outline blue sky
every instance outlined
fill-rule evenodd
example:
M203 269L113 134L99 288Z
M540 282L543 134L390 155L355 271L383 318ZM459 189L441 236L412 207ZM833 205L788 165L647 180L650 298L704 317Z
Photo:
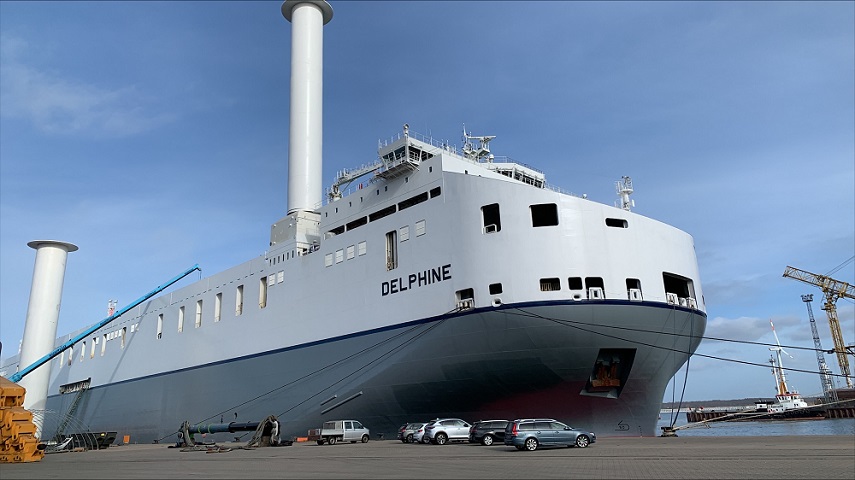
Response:
M704 341L698 354L766 365L769 347L745 342L774 342L768 322L772 318L784 346L814 346L802 294L814 293L813 308L824 348L833 347L818 288L781 277L786 265L826 274L855 255L855 2L500 2L332 1L335 17L325 28L324 177L326 188L337 170L374 161L378 139L391 137L407 122L414 131L459 144L462 125L477 135L496 135L491 150L544 170L549 183L610 205L616 199L614 183L624 174L634 179L636 212L676 226L694 236L709 318L707 335L740 342ZM286 213L290 26L279 13L280 2L0 2L0 7L0 334L4 358L17 351L25 318L35 256L27 241L54 238L79 245L69 257L58 330L62 334L105 319L108 299L124 306L197 262L207 276L264 253L271 224ZM769 369L697 356L689 363L686 400L772 396L775 383ZM837 301L845 343L855 343L855 308L850 300ZM807 395L821 392L817 374L790 373L790 385ZM784 366L817 371L815 353L792 348ZM831 276L855 285L855 263L850 262ZM665 400L680 397L685 370L666 393ZM839 373L836 357L827 355L828 366Z

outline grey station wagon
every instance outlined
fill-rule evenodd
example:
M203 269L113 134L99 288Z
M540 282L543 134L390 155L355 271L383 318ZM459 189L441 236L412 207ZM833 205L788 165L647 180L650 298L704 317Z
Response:
M513 446L520 450L534 451L540 446L574 446L583 448L596 441L595 433L576 429L553 419L518 419L509 423L505 430L504 445Z

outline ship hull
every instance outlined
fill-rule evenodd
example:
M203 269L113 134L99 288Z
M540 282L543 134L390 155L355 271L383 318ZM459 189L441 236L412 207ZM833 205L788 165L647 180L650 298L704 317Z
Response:
M120 439L128 434L131 442L171 441L184 420L192 424L257 421L274 414L281 420L283 436L300 437L330 418L354 418L363 422L376 437L392 438L400 424L445 416L459 417L469 421L491 418L549 417L595 431L599 436L655 435L656 419L667 383L697 346L706 326L705 313L662 304L621 301L580 302L567 301L531 303L465 311L200 366L94 387L82 393L74 415L92 431L117 431ZM48 397L48 410L62 413L71 409L76 393ZM220 434L217 439L232 439L230 434Z

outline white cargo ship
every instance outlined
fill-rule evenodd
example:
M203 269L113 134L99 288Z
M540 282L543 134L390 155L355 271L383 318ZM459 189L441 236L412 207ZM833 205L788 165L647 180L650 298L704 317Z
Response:
M274 414L281 421L281 436L301 436L332 418L357 418L373 432L392 439L400 424L444 416L467 419L549 417L594 431L599 437L654 435L665 386L696 349L705 330L706 315L693 240L687 232L631 212L629 177L618 182L619 205L606 205L552 188L538 168L491 153L491 137L465 134L460 148L417 134L406 127L378 147L377 158L365 151L366 165L341 173L325 193L321 179L322 29L332 19L332 8L323 1L287 0L281 12L292 25L291 123L287 214L271 226L269 248L264 255L142 303L51 360L47 409L59 417L68 413L91 431L114 431L136 442L171 441L182 423L260 420ZM5 360L0 371L6 377L23 367L16 357ZM55 339L59 346L74 333Z

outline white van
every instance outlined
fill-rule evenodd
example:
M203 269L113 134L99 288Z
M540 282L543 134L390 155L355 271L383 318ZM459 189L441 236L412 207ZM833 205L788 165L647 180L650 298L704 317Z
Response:
M359 421L353 420L337 420L324 422L317 444L322 445L325 443L332 445L340 441L348 441L352 443L359 441L365 443L369 441L370 432Z

